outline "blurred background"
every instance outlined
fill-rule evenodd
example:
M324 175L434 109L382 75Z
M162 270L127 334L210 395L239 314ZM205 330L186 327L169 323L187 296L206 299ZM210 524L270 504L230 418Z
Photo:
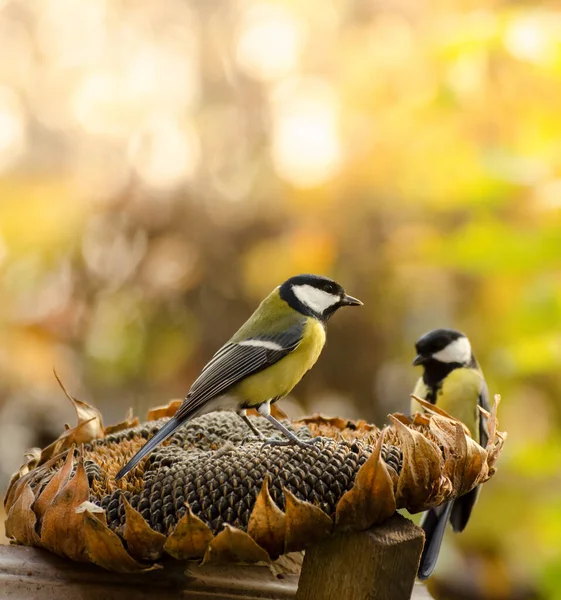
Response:
M54 367L72 394L101 408L107 424L123 419L129 406L143 417L147 408L183 396L201 367L273 287L295 273L312 272L333 276L365 303L364 309L340 313L330 323L329 342L316 368L281 406L291 417L316 411L384 424L388 412L406 411L418 371L411 367L414 340L432 327L453 326L469 334L492 391L503 395L499 420L510 436L495 478L486 486L466 534L447 537L432 587L439 599L561 599L561 11L557 2L481 0L334 0L282 1L0 0L0 489L4 489L27 448L49 444L75 416L52 375Z

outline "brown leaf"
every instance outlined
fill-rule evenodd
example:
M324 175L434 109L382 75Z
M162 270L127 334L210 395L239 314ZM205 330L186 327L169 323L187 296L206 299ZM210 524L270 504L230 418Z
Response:
M41 529L41 541L43 546L60 555L66 556L74 560L82 561L86 560L85 545L83 534L83 520L81 514L76 514L76 508L89 499L90 491L82 457L80 458L75 474L59 491L45 511Z
M104 431L104 435L107 436L114 433L140 425L140 421L138 417L134 417L133 414L132 408L129 408L127 415L124 421L110 426L105 427Z
M271 557L276 557L284 553L285 539L286 515L276 506L269 493L268 474L264 479L260 492L255 503L249 520L248 529L248 533L260 546L266 550Z
M498 427L497 410L501 399L499 395L495 395L495 401L488 419L489 440L487 445L488 459L487 459L489 470L488 476L493 475L496 470L495 465L500 454L507 436L506 432L499 432Z
M175 399L170 401L167 405L163 406L158 406L153 408L149 410L147 416L147 420L150 421L157 420L166 417L170 417L174 416L177 411L182 404L183 400L179 399Z
M396 500L397 508L406 508L411 512L417 512L425 509L427 505L443 499L439 498L438 493L445 484L445 478L441 475L444 462L440 449L420 432L408 427L392 415L388 415L395 426L395 430L400 440L400 444L403 454L403 465L399 478L396 493Z
M445 457L445 464L443 470L444 475L451 480L454 494L461 495L468 492L480 482L487 474L488 469L486 464L487 452L476 442L466 435L462 424L457 421L452 421L446 417L442 417L438 415L432 415L429 424L430 430L437 438L444 447Z
M285 552L290 552L303 549L305 547L328 536L332 532L333 526L333 521L329 516L319 508L307 502L299 500L290 490L283 488L285 499L286 529L285 548Z
M107 526L103 521L98 518L97 514L93 514L86 510L78 516L83 520L83 532L85 548L88 557L96 564L109 570L124 573L132 573L149 571L160 568L162 568L156 565L150 566L143 565L134 560L126 551L119 537L112 531Z
M428 426L428 425L430 421L430 416L428 413L424 412L422 413L416 413L413 417L412 424L418 426Z
M228 563L226 562L243 563L270 562L270 558L266 551L261 547L246 533L225 523L224 529L213 538L206 550L204 557L203 564L212 563Z
M396 511L396 504L393 483L381 454L384 437L383 430L374 449L366 462L362 465L357 474L352 488L343 495L336 506L336 528L343 531L356 530L364 530L390 517Z
M37 467L20 477L19 472L14 475L11 480L4 500L4 506L7 513L23 489L26 482L30 484L33 491L38 487L37 482L42 481L43 477L47 477L49 474L49 470L60 460L64 457L65 453L61 453L54 456L45 463Z
M438 415L456 423L460 423L466 434L466 435L471 436L471 434L468 427L458 419L452 416L437 405L432 403L417 396L411 393L411 397L423 407L426 413L428 413L431 415Z
M127 544L128 551L136 560L153 561L158 560L162 555L164 546L166 542L166 536L153 530L144 519L137 510L132 507L123 494L122 499L125 509L125 524L123 532L123 536Z
M104 437L104 431L101 413L98 410L84 402L73 397L69 393L55 371L53 371L56 379L64 393L75 409L78 423L76 427L67 431L64 435L66 436L74 432L74 437L72 441L77 444L84 443Z
M94 439L98 438L91 438L91 422L87 421L77 425L77 426L66 431L42 451L41 462L49 459L53 456L63 452L70 448L73 445L78 445L84 443L88 443ZM94 421L95 417L92 417L91 421ZM102 433L99 437L103 437Z
M401 422L405 425L409 425L412 423L412 419L408 416L401 413L393 413L393 417ZM415 416L418 414L417 412Z
M10 500L12 500L10 492L15 487L16 483L26 475L39 464L41 456L41 448L31 448L24 453L24 462L20 468L11 476L10 480L4 501L4 505L7 511L11 505Z
M74 444L67 454L66 459L61 469L56 472L45 487L35 502L33 509L40 523L46 510L51 503L53 499L58 493L63 486L65 486L69 479L72 471L74 460Z
M491 410L488 420L487 427L488 425L488 433L489 435L488 444L494 444L498 426L498 421L497 417L498 407L502 398L497 393L494 397L494 403Z
M32 489L28 484L25 484L22 491L9 511L5 524L5 530L7 537L15 539L18 543L30 546L40 546L40 540L35 530L36 521L36 517L31 507L35 499Z
M202 558L205 554L207 547L213 538L213 534L207 525L200 519L194 515L189 505L186 503L187 511L184 516L180 519L171 535L168 538L164 546L164 552L179 560Z

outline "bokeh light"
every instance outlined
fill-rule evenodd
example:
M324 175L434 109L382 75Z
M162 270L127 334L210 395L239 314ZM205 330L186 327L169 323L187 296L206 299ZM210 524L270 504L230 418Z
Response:
M0 173L16 163L25 151L27 143L27 116L24 108L16 93L12 89L4 87L0 87Z
M326 82L310 78L287 81L274 90L273 101L272 155L279 175L299 187L310 187L321 184L336 174L341 164L342 154L338 129L338 116L339 108L335 91Z

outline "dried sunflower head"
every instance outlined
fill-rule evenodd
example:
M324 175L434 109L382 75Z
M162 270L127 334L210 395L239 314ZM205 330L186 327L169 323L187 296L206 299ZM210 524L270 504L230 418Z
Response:
M267 560L283 553L301 549L335 531L365 529L390 517L398 507L418 512L466 492L490 478L505 438L496 428L496 406L489 418L490 440L485 450L472 440L458 421L441 414L423 415L413 419L393 414L391 425L382 430L366 423L318 416L285 423L302 437L323 437L312 449L244 443L245 426L233 412L214 412L189 421L168 443L158 448L126 478L115 483L114 474L177 409L177 401L150 411L146 424L130 417L120 425L104 428L99 412L71 398L77 407L78 425L42 451L35 449L12 479L5 501L7 513L6 533L19 543L44 547L74 560L91 561L109 569L126 572L155 568L155 563L164 553L179 559L230 560L248 562ZM269 423L254 415L253 422L264 434L271 435Z

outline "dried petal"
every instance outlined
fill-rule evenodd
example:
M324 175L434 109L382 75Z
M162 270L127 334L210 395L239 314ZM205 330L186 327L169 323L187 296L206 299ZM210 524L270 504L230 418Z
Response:
M138 511L134 509L123 494L122 499L125 509L125 524L123 532L123 536L127 544L127 548L130 554L135 558L139 560L152 561L158 560L162 555L164 547L166 543L166 536L158 532L154 531L142 517Z
M85 547L86 552L91 561L100 566L110 570L122 573L130 573L150 571L161 567L156 565L150 566L144 566L134 560L126 551L121 541L117 535L108 528L106 524L101 521L96 514L93 514L86 510L80 516L83 520L83 531Z
M35 499L32 489L28 484L25 484L22 491L9 511L5 524L5 530L7 537L11 537L21 544L32 546L40 546L40 540L35 531L36 517L31 507Z
M413 394L410 396L417 401L424 408L425 412L431 415L438 415L456 423L459 423L465 431L466 435L471 436L471 434L468 427L459 420L452 416L437 405L432 403L417 396Z
M186 504L188 510L177 524L174 530L167 540L164 547L164 552L179 560L202 558L205 554L207 547L213 538L213 534L205 523L200 519L194 515L189 505Z
M179 399L169 401L168 405L155 407L149 410L147 417L148 421L157 420L166 417L172 417L176 413L183 401Z
M35 493L37 490L37 482L43 481L41 475L48 476L48 471L64 457L65 453L61 453L54 456L45 463L37 467L31 471L20 477L19 476L19 471L11 480L4 501L4 506L7 513L23 489L26 482L29 483Z
M64 555L72 559L82 561L87 559L85 552L85 545L83 535L83 522L82 515L76 513L76 509L84 502L89 500L89 486L82 459L80 459L74 477L63 486L45 511L43 518L41 530L41 542L44 547L60 555Z
M78 427L74 428L75 434L74 442L78 444L82 443L86 443L104 436L104 431L101 413L96 409L88 404L73 397L68 392L55 371L54 375L63 391L66 396L75 408L78 422ZM70 433L73 430L70 430L66 433Z
M417 512L424 509L433 502L443 501L437 495L444 482L441 474L444 463L441 451L438 447L419 432L406 426L390 414L389 417L396 426L396 432L399 437L403 454L403 466L399 477L396 495L397 508L405 507L411 512Z
M270 558L266 551L261 547L246 533L225 523L224 528L209 544L204 556L203 564L210 563L223 563L227 562L244 563L270 562Z
M98 517L106 523L105 513L104 509L90 501L84 501L80 506L75 509L75 514L80 514L86 512L93 514L101 515Z
M286 526L285 552L290 552L295 550L299 550L328 536L331 532L333 528L333 522L331 518L319 508L307 502L301 501L292 493L288 489L284 488L285 502Z
M352 488L344 494L337 506L336 513L336 527L340 530L363 530L390 517L396 511L396 504L393 483L385 463L381 457L382 446L385 432L382 432L376 446L368 460L362 465L357 474Z
M67 454L63 467L57 471L43 490L35 502L33 509L39 520L41 522L46 509L51 503L54 497L57 495L61 488L65 486L71 476L74 460L74 444Z
M285 545L286 516L277 506L272 499L269 492L269 477L266 476L254 506L248 525L248 534L262 547L266 550L271 557L276 557L283 553Z
M447 478L451 480L455 495L461 495L468 492L487 475L486 459L487 453L481 446L465 434L464 426L460 423L438 415L432 415L429 425L430 430L439 440L444 447L445 461L443 472Z
M125 420L115 425L105 427L104 432L105 436L116 433L120 431L140 425L140 421L138 417L134 417L133 413L132 408L129 408L127 415Z
M394 412L393 417L398 420L405 425L411 425L412 421L412 419L408 416L401 413L395 413ZM420 413L417 413L413 416L416 416Z

